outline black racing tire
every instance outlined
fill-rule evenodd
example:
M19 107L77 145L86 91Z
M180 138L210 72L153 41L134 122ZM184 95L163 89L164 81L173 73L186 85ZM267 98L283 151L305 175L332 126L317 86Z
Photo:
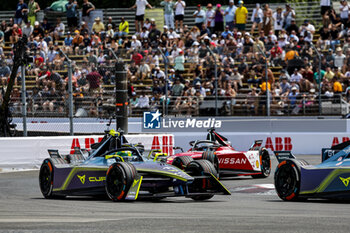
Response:
M45 159L47 160L44 160L41 166L39 173L39 183L40 189L44 197L47 199L53 198L53 177L54 175L53 164L49 159Z
M214 166L218 174L219 174L220 170L219 172L219 161L216 155L213 151L204 151L202 155L202 159L210 161Z
M267 150L265 149L261 149L259 155L260 153L260 158L261 162L260 167L261 165L261 174L257 175L252 175L253 178L266 178L270 175L271 171L271 159L269 154Z
M218 178L218 174L213 164L207 160L194 160L188 164L185 170L185 171L190 173L193 176L199 176L211 174ZM206 178L199 178L194 180L194 181L189 187L190 192L205 192L213 186L211 183L210 179ZM207 194L209 195L204 195L192 196L190 197L194 200L206 200L210 199L215 195L213 194Z
M280 198L285 201L295 201L302 200L299 198L300 186L300 165L298 161L294 159L291 159L283 161L277 166L275 173L274 179L275 187L277 193Z
M125 162L119 162L112 164L109 168L107 172L106 177L105 189L108 197L113 201L124 201L131 186L137 174L136 170L133 165Z
M54 195L53 192L54 171L54 167L53 162L49 159L45 159L42 164L39 173L39 183L40 189L43 195L46 199L61 199L65 198L65 195Z
M186 166L193 161L195 160L192 157L188 156L177 156L179 157L175 157L172 163L172 165L182 170L185 170Z

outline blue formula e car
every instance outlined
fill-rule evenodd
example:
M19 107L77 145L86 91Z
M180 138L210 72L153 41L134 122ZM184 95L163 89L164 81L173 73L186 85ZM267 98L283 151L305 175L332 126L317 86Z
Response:
M310 198L337 199L350 199L350 142L348 141L329 148L322 149L322 163L314 166L309 165L306 161L296 159L294 155L289 151L276 151L275 154L279 162L274 176L275 188L279 197L283 200L287 201L304 200Z
M83 155L78 153L64 156L59 154L57 150L49 150L50 157L44 160L40 169L39 178L39 183L42 194L46 198L61 198L67 196L108 196L112 201L135 200L143 197L155 199L161 199L166 197L183 196L191 198L195 200L204 200L209 199L216 194L221 194L230 195L230 193L218 180L218 174L213 165L208 160L198 160L190 162L184 171L159 159L148 160L142 156L138 148L132 145L126 143L126 139L118 132L112 131L105 136L101 142L92 146L95 150L85 159Z

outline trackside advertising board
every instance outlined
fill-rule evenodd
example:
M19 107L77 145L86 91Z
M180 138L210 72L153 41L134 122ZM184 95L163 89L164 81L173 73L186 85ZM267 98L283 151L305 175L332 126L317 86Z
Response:
M103 135L90 136L74 136L52 137L37 137L15 138L0 138L0 168L38 168L45 158L49 157L47 149L58 149L60 154L66 154L74 152L74 147L81 147L79 148L90 150L91 144L98 142L102 139ZM158 149L162 149L163 153L173 154L174 136L170 134L155 134L151 135L143 134L137 135L126 135L127 140L131 143L141 143L145 146L145 150Z

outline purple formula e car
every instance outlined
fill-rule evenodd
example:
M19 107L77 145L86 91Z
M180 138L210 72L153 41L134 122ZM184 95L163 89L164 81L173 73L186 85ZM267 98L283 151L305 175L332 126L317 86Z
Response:
M326 148L322 149L322 163L315 165L309 165L306 161L296 159L294 155L289 151L275 151L275 154L279 162L279 164L275 172L275 188L279 197L283 200L287 201L304 200L310 198L335 199L345 199L350 200L350 141L348 141L343 143L336 145L331 148Z
M212 198L216 194L230 195L230 193L218 180L218 174L213 165L208 160L199 160L193 161L183 170L168 164L160 158L147 159L142 156L138 147L128 144L124 136L119 132L111 130L103 139L100 143L93 145L94 151L85 159L82 153L76 153L72 155L63 156L59 154L57 150L49 150L50 157L44 160L40 169L39 180L40 188L42 193L45 198L60 198L68 196L108 196L112 201L134 200L144 198L161 199L167 197L185 196L197 200L204 200Z

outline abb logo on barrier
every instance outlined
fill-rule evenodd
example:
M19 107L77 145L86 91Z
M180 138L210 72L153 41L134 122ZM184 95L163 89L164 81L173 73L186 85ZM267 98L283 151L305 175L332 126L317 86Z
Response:
M285 138L279 137L275 137L275 147L272 140L270 137L267 137L265 144L265 148L267 149L271 149L271 151L282 151L280 150L291 151L293 148L292 141L290 137L283 137Z
M152 142L151 150L152 149L162 149L163 154L164 153L168 153L166 154L171 155L173 154L173 136L154 136ZM96 142L100 142L101 141L103 137L99 137L97 140L97 141L93 138L87 138L83 139L85 142L85 149L89 150L91 149L91 145L95 143ZM74 148L76 147L81 148L79 138L75 138L72 140L70 154L74 154ZM160 143L160 139L161 141L163 143Z
M338 140L338 137L334 137L332 142L332 146L334 146L340 143L340 140ZM349 137L342 137L342 143L350 140Z

